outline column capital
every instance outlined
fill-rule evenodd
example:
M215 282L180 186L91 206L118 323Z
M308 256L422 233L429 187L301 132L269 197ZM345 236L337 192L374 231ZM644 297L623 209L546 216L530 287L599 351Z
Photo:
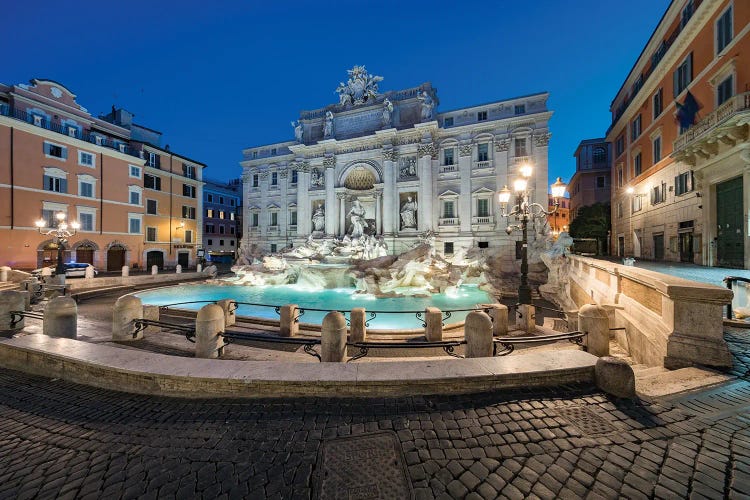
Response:
M433 160L437 158L437 151L438 149L433 141L432 142L419 144L418 149L418 154L420 158L426 156L431 156Z
M384 161L397 161L398 157L398 152L394 149L384 149L382 152L383 157Z
M459 147L459 156L464 156L462 157L470 156L472 155L473 145L470 143L466 144L461 144Z

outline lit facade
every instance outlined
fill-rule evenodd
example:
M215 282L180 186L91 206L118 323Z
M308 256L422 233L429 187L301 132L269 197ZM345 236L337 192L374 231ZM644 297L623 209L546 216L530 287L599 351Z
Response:
M663 260L694 262L702 265L748 268L750 264L750 240L748 236L750 209L750 148L747 123L750 116L750 94L746 90L746 82L750 81L750 3L733 0L673 0L612 103L611 109L613 120L605 140L613 144L612 247L618 255Z
M547 210L555 213L552 213L547 216L547 220L552 236L557 237L562 232L568 232L570 223L571 212L570 205L571 200L568 197L558 198L558 205L555 211L555 199L550 193L548 196L548 203Z
M570 194L570 218L574 220L580 207L588 206L598 203L609 203L611 195L611 166L610 162L611 156L611 145L602 138L581 141L574 154L576 161L576 170L570 181L568 190Z
M460 249L502 247L509 260L515 261L515 238L505 234L495 193L515 177L519 166L526 163L534 165L534 176L530 181L534 201L546 207L548 186L547 163L550 112L545 105L549 94L543 93L437 113L437 91L428 83L406 90L381 93L357 94L358 89L367 88L366 78L373 78L354 67L348 86L340 87L340 104L303 112L295 123L295 139L243 150L244 214L243 245L257 245L266 252L273 252L308 240L356 237L362 224L364 234L381 238L390 253L405 251L427 235L434 235L438 251L450 255ZM360 216L364 224L353 223Z
M241 212L242 186L241 182L233 181L227 183L205 180L203 202L204 218L203 247L205 251L205 257L207 261L231 263L236 256L241 236L241 226L240 219L236 216Z

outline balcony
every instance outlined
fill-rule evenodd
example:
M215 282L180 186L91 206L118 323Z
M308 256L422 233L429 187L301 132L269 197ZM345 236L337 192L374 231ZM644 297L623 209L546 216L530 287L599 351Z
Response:
M677 160L683 160L693 165L696 161L696 155L706 160L710 155L718 152L717 140L732 146L738 141L746 138L745 124L750 115L750 91L734 96L720 106L677 138L673 144L673 152L671 156Z
M534 159L530 156L515 156L513 159L513 163L516 165L523 164L532 164Z
M444 165L440 166L439 174L440 173L449 173L458 172L458 164L452 164L448 165Z
M494 216L474 216L476 217L472 217L472 225L494 225Z
M492 162L488 160L484 160L486 161L476 161L474 165L475 170L476 169L487 169L492 167Z
M456 217L453 217L449 218L439 218L439 226L459 226L459 219Z
M21 121L68 137L72 137L86 142L118 151L128 155L143 159L142 151L134 148L122 142L112 140L93 133L77 131L74 134L69 127L61 123L44 119L43 118L12 107L6 104L0 104L0 115Z

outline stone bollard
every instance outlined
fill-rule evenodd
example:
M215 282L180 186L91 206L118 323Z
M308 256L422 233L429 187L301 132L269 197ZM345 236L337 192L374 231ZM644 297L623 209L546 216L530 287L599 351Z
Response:
M24 310L26 311L30 311L31 309L31 293L27 290L20 290L19 293L23 294L24 302Z
M118 298L113 307L112 336L112 341L122 341L139 340L143 338L143 331L140 331L134 338L135 327L132 320L143 318L143 308L141 299L132 295L127 295Z
M52 275L52 269L49 267L43 267L41 270L41 277L44 279L50 278Z
M201 273L202 271L202 266L199 262L196 267L196 271L197 273Z
M77 305L74 299L70 297L61 296L53 298L49 301L44 311L43 328L43 334L52 337L57 337L73 339L77 339Z
M151 274L153 275L157 275L158 273L158 266L156 265L152 265L151 270Z
M442 312L437 307L427 307L425 310L425 336L427 341L443 341L442 328Z
M32 277L29 281L28 279L27 289L30 295L30 302L34 303L38 302L41 298L42 283L36 277Z
M23 316L15 326L11 327L11 311L24 311L26 301L24 293L29 294L26 292L22 292L14 290L8 290L0 292L0 331L7 331L24 328L25 324Z
M89 266L85 268L84 274L84 278L87 279L92 279L95 277L94 268L91 266Z
M470 312L466 318L464 328L464 334L466 342L466 349L465 354L466 358L493 357L493 325L489 315L483 312Z
M488 313L493 322L493 337L502 336L508 334L508 307L502 304L496 303L490 304L481 304L480 307L484 309L489 309Z
M623 359L607 356L598 359L595 366L595 379L597 387L604 391L617 397L626 398L631 398L635 397L635 379L632 367Z
M568 310L564 311L565 317L567 321L567 327L568 331L578 331L578 315L579 311L576 309L574 310Z
M535 309L533 305L527 304L518 304L516 311L516 328L527 333L534 333L536 326Z
M234 299L224 299L216 302L221 307L224 312L225 316L225 325L226 327L235 325L236 321L236 307Z
M200 358L219 358L225 344L223 338L219 334L224 331L224 323L225 319L224 312L220 306L215 304L208 304L200 309L196 318L196 346L195 357Z
M177 275L182 273L182 266L179 264L177 264L175 270Z
M366 342L366 312L365 308L352 308L350 315L350 342Z
M337 311L332 311L325 316L322 323L321 342L321 362L344 362L346 358L346 350L347 332L346 321L344 315Z
M159 306L155 305L144 305L143 308L143 319L159 321L160 317L160 310ZM143 330L142 334L147 334L149 335L158 333L161 331L160 327L152 325Z
M0 266L0 282L5 282L9 281L9 276L11 269L10 267L6 266Z
M293 337L297 335L299 331L299 324L298 320L299 310L299 306L295 304L288 304L281 307L280 312L280 336L285 337Z
M129 267L125 265L126 266L122 266L121 272L122 277L128 277L129 275Z
M587 333L585 340L585 344L589 353L599 357L609 356L609 318L606 309L595 304L586 304L580 308L578 318L580 331Z

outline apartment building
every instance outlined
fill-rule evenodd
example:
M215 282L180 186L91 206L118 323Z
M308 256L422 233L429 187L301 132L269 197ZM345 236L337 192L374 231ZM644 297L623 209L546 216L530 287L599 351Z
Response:
M747 124L750 119L750 35L750 2L734 0L673 0L611 104L612 122L605 139L614 145L612 168L612 245L619 255L661 260L692 262L704 265L745 268L750 267L750 240L747 235L750 212L750 153Z
M557 199L558 205L555 211L555 199L551 194L548 194L548 204L547 208L550 212L554 211L555 212L547 216L547 222L553 237L557 237L562 232L568 232L570 223L571 212L570 207L570 199L566 197Z
M241 237L241 223L238 216L241 212L242 188L241 178L228 182L206 180L203 192L203 210L204 222L203 247L208 261L227 263L231 263L236 257Z
M581 207L593 205L597 203L609 203L611 195L611 172L610 159L611 145L602 138L587 139L580 142L574 154L576 161L576 170L570 181L568 191L570 195L570 218L571 222L578 215L578 211Z

